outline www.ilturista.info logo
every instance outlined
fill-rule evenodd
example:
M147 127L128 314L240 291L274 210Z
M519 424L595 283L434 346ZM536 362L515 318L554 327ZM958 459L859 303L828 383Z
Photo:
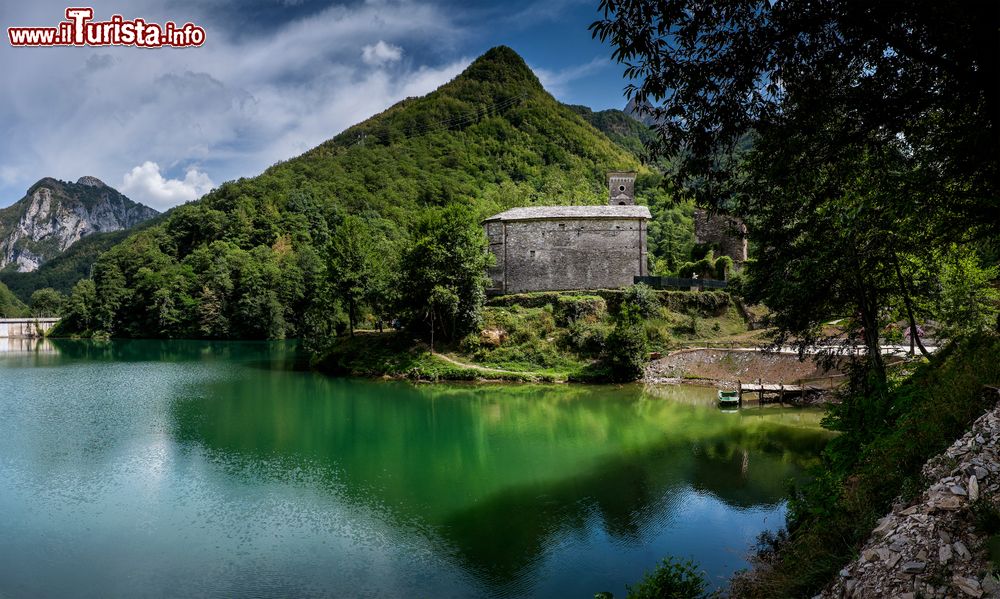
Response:
M94 10L89 7L72 7L65 10L66 20L53 27L8 27L8 35L11 46L102 46L117 45L149 48L170 47L197 47L205 43L205 32L203 28L189 22L179 26L170 20L162 25L147 22L142 19L125 20L121 15L113 15L109 21L93 21Z

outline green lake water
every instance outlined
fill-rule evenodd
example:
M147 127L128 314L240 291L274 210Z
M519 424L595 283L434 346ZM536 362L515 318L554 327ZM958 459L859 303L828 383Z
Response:
M814 462L829 436L819 428L820 411L767 407L724 413L715 406L713 389L683 386L437 385L332 378L304 370L293 344L132 341L105 342L55 341L0 354L0 597L305 597L589 597L605 589L620 597L667 553L698 561L716 585L742 566L757 534L783 524L787 483Z

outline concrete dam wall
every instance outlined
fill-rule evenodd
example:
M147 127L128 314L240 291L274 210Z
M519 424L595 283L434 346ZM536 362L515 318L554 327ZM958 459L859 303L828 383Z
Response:
M29 318L0 318L0 339L13 338L35 338L44 336L45 332L52 328L60 319L58 318Z

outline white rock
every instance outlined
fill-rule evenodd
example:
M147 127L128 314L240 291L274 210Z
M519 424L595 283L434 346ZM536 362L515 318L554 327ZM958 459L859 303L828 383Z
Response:
M969 488L968 495L970 501L977 501L979 497L979 487L978 480L976 475L972 475L969 479Z

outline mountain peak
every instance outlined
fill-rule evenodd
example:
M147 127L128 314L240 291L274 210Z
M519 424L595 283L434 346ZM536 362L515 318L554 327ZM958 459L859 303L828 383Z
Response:
M77 184L89 186L94 187L104 187L106 186L104 182L97 178L92 176L83 176L78 179Z
M72 183L45 176L29 188L25 196L10 206L0 209L0 268L23 272L32 271L82 238L93 233L117 231L130 228L157 215L157 211L132 201L96 177L85 176Z
M536 88L542 89L541 84L536 76L519 54L509 47L501 45L492 48L478 58L460 75L458 79L469 79L483 82L520 85L525 85Z

